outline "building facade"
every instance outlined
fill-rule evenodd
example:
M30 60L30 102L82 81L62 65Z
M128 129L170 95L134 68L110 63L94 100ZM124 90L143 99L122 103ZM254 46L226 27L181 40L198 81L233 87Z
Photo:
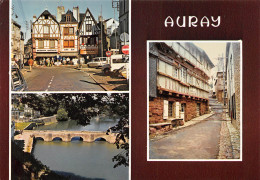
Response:
M21 60L23 63L24 55L24 39L23 32L21 32L21 27L16 21L12 20L11 23L11 60L13 61L17 61Z
M61 19L60 23L59 21L60 26L61 36L61 51L60 55L65 58L70 58L71 60L74 58L78 58L78 49L79 51L78 44L78 38L77 34L78 28L78 22L75 18L72 11L68 10L66 14L62 14Z
M215 92L217 101L224 104L224 98L225 100L224 95L225 95L224 92L225 94L224 88L225 90L225 83L224 79L225 75L224 72L217 72L216 76L215 87Z
M124 32L129 34L129 0L119 0L119 27L120 31L119 29L120 34L124 33Z
M158 42L149 44L149 122L150 124L167 122L177 118L182 119L183 123L203 114L208 113L209 109L208 99L210 87L208 82L209 78L209 70L214 66L204 51L196 46L192 43L180 42Z
M48 10L45 10L32 24L32 34L33 54L33 59L38 61L43 60L47 58L57 58L60 54L61 50L60 46L60 34L61 36L59 23L56 19ZM36 18L35 16L34 19Z
M240 82L240 64L241 60L240 53L241 49L240 48L240 43L227 43L226 52L226 72L227 92L227 102L228 112L231 119L232 124L238 129L240 129Z
M97 22L92 14L88 8L84 14L80 14L80 19L78 31L79 39L79 44L80 56L86 58L84 59L89 60L94 57L98 56L99 48L99 34L100 30L98 26L97 27Z

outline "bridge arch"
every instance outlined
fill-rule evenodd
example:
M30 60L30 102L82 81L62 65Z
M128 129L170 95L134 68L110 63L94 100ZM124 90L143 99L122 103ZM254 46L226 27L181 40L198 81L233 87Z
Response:
M71 136L71 141L84 141L83 137L79 136L73 136L72 138Z
M41 140L39 141L44 141L46 140L42 137L36 137L34 138L36 141Z
M62 141L64 140L60 137L56 137L52 138L52 141Z
M98 141L107 141L107 139L103 137L97 137L99 138L95 138L94 142L95 140L95 142Z

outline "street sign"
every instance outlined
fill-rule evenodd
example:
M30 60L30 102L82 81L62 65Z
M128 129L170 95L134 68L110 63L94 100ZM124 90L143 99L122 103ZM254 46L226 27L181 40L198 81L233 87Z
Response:
M124 32L124 34L123 32L120 36L121 41L126 42L130 41L129 40L129 35L128 34Z
M112 53L110 52L112 51L107 51L106 54L107 57L110 57Z
M122 52L125 54L129 54L129 45L124 45L122 48Z

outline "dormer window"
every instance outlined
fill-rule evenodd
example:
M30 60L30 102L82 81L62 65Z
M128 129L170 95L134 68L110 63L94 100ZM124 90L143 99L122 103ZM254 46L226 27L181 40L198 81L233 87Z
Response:
M71 15L66 15L66 22L70 22L71 20Z

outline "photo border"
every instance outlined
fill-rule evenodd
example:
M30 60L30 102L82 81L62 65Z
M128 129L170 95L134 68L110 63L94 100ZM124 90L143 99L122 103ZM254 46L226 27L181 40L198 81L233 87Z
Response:
M184 161L205 162L220 162L235 161L242 162L243 160L242 155L243 157L242 148L243 150L242 143L242 137L243 133L242 135L243 128L242 130L243 118L243 112L242 114L243 108L243 81L242 77L243 77L243 56L242 50L243 52L242 40L147 40L146 43L146 51L147 59L146 57L147 67L147 95L147 107L146 105L147 111L147 161L150 162L170 161L168 162ZM216 43L227 42L225 43L232 42L239 42L240 44L240 158L238 159L151 159L149 156L150 149L149 136L149 43L154 43L156 42L193 42Z
M132 13L131 15L132 9L132 1L128 0L129 9L128 18L129 24L128 28L129 34L129 75L128 86L128 90L120 91L67 91L30 91L20 92L12 91L11 86L11 30L12 12L12 8L13 0L9 0L8 8L9 20L8 24L9 26L9 38L8 36L9 42L9 52L8 57L9 55L8 62L8 73L9 71L8 80L9 84L8 85L9 89L8 93L9 99L8 103L9 107L8 115L9 119L8 124L9 133L8 138L9 156L8 160L9 164L8 168L9 170L8 176L9 174L9 180L11 180L11 127L11 98L12 94L39 94L44 93L48 94L59 93L79 93L92 94L96 93L113 94L128 94L129 96L129 149L129 158L128 175L128 179L131 180L131 169L132 165L131 158L132 147L131 142L131 134L132 130L131 121L131 98L132 92L131 94L132 82L132 58L131 60L132 55L131 46L132 42L131 21Z

